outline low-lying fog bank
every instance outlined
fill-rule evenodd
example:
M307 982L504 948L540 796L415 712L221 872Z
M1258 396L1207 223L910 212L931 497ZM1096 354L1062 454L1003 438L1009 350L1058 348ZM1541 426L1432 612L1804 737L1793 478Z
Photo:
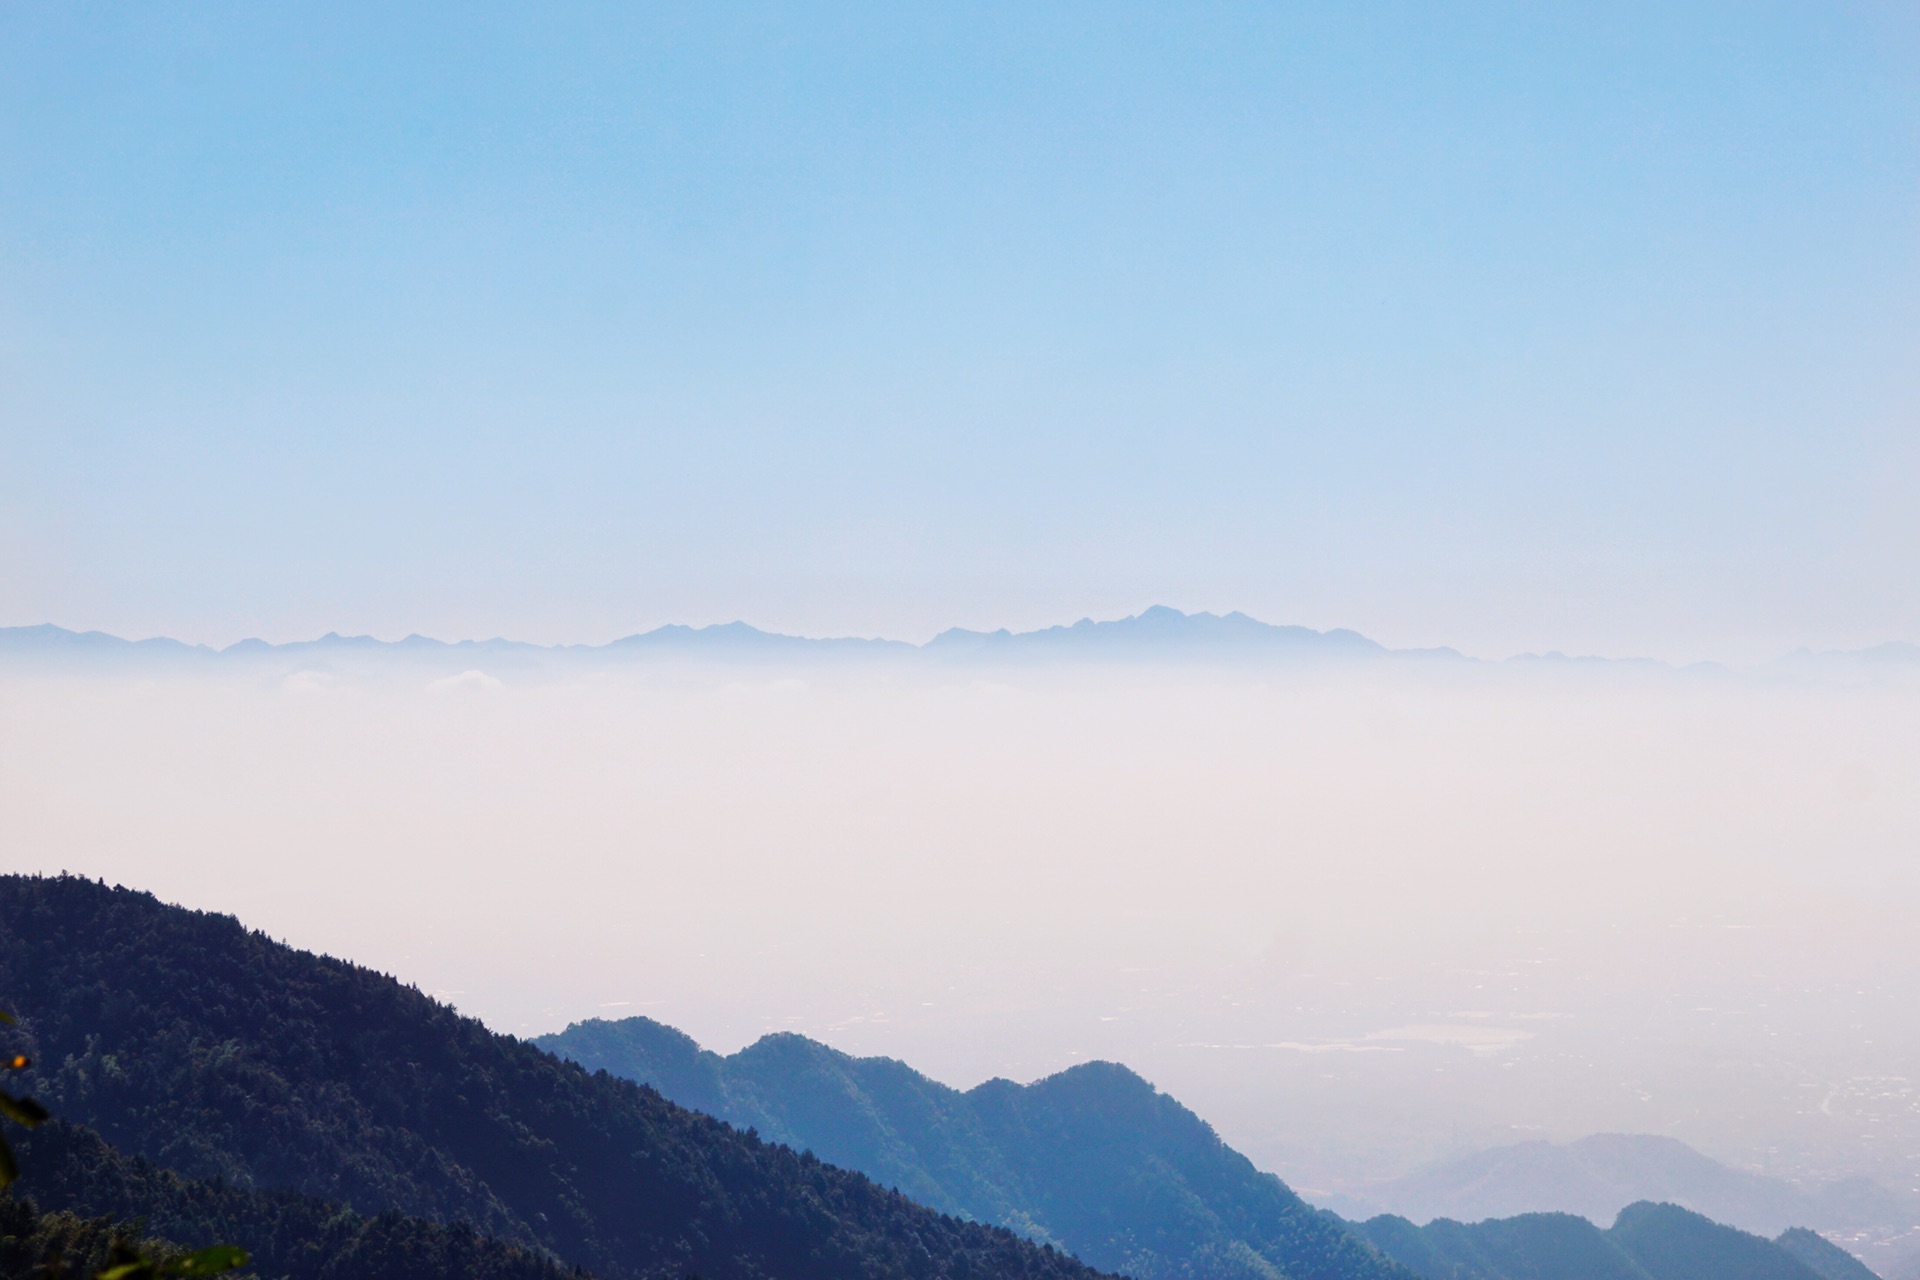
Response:
M1748 673L1570 662L1048 663L752 660L549 664L319 651L213 666L0 663L0 853L8 870L73 870L237 916L273 935L395 973L506 1030L532 1035L587 1016L645 1012L726 1050L771 1029L798 1029L851 1052L893 1055L958 1086L1001 1073L1025 1080L1090 1057L1122 1059L1194 1108L1251 1157L1303 1188L1350 1192L1448 1154L1520 1139L1615 1131L1670 1134L1731 1163L1807 1180L1865 1173L1904 1193L1920 1173L1916 837L1920 837L1920 686L1903 665L1815 658Z

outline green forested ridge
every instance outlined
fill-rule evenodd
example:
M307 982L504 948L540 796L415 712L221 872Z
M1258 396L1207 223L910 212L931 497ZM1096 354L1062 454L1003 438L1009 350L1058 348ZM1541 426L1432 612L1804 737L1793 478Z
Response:
M1585 1218L1567 1214L1530 1214L1467 1225L1443 1218L1418 1228L1404 1218L1384 1214L1354 1228L1381 1250L1427 1280L1860 1280L1873 1274L1838 1248L1810 1232L1790 1231L1775 1242L1727 1227L1675 1205L1640 1202L1621 1211L1612 1227L1603 1231ZM1819 1259L1824 1266L1809 1266L1809 1258Z
M149 895L72 878L0 877L0 1002L17 1011L35 1093L59 1116L92 1129L116 1149L215 1188L278 1189L344 1204L365 1215L392 1214L471 1224L479 1232L586 1267L607 1278L700 1275L708 1280L1021 1277L1031 1280L1078 1280L1093 1273L1071 1257L999 1229L945 1217L858 1176L674 1106L651 1089L575 1066L485 1027L378 973L282 946L226 917L165 906Z
M856 1059L794 1034L771 1035L729 1058L704 1051L680 1032L644 1018L582 1023L537 1042L592 1067L651 1084L669 1097L865 1173L941 1209L1008 1226L1060 1245L1097 1266L1150 1280L1381 1280L1402 1272L1356 1240L1338 1219L1315 1210L1229 1147L1198 1117L1121 1065L1088 1063L1025 1087L997 1079L963 1094L888 1058Z

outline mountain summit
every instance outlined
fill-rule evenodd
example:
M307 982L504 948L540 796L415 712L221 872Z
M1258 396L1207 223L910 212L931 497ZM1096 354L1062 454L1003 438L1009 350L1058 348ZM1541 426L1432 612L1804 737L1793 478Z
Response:
M1153 606L1136 615L1108 622L1084 618L1073 624L1017 633L1006 630L979 632L956 628L941 633L924 647L929 652L948 655L1021 656L1150 657L1164 655L1307 655L1351 657L1383 655L1391 651L1354 631L1339 629L1323 632L1304 627L1268 624L1237 611L1222 616L1206 612L1188 614L1166 606Z

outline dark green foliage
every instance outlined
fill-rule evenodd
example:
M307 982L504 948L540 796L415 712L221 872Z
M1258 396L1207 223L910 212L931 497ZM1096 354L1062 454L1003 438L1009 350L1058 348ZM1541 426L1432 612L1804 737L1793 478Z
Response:
M28 1241L41 1247L42 1260L35 1269L42 1274L56 1277L71 1274L83 1266L98 1280L160 1280L164 1277L211 1277L225 1274L248 1263L248 1254L237 1246L217 1244L182 1253L151 1242L146 1248L117 1236L108 1241L103 1259L72 1260L72 1252L98 1253L98 1249L75 1237L75 1232L88 1229L78 1218L35 1220ZM29 1129L38 1129L51 1119L50 1113L34 1099L0 1092L0 1116ZM19 1181L19 1168L11 1145L0 1139L0 1189L10 1188ZM5 1056L4 1069L22 1072L31 1065L27 1055L14 1053ZM14 1015L0 1010L0 1025L17 1025Z
M1805 1228L1791 1228L1779 1236L1774 1243L1800 1261L1824 1280L1878 1280L1877 1275L1851 1254L1813 1231Z
M127 1226L106 1216L87 1218L70 1212L40 1213L30 1201L0 1195L0 1276L18 1279L93 1275L133 1249L147 1258L168 1261L184 1252L169 1242L151 1237L135 1241L130 1239Z
M187 1178L115 1151L88 1129L55 1121L25 1144L26 1165L21 1185L42 1208L68 1210L99 1219L140 1220L145 1229L188 1248L201 1249L223 1240L244 1240L251 1256L247 1268L260 1276L305 1280L380 1280L566 1280L574 1272L542 1252L480 1236L465 1224L444 1225L391 1212L366 1217L335 1204L287 1191L263 1191Z
M541 1250L612 1279L700 1274L708 1280L1021 1277L1025 1280L1076 1280L1091 1274L1072 1258L1004 1231L941 1216L855 1175L678 1108L650 1089L560 1062L376 973L281 946L225 917L164 906L150 896L72 878L0 877L0 999L20 1013L39 1093L59 1115L94 1129L115 1148L196 1180L246 1189L287 1189L371 1214L386 1211L443 1222L469 1221L480 1233Z
M1641 1202L1623 1209L1612 1228L1603 1232L1586 1219L1566 1214L1533 1214L1466 1225L1441 1218L1421 1228L1393 1215L1377 1217L1354 1228L1382 1251L1428 1280L1859 1280L1854 1276L1823 1278L1783 1246L1714 1222L1675 1205Z
M769 1036L728 1059L703 1051L684 1034L644 1018L582 1023L539 1042L591 1067L651 1084L673 1099L862 1171L934 1206L1059 1244L1096 1265L1151 1280L1265 1280L1279 1273L1297 1280L1369 1280L1399 1273L1331 1216L1318 1212L1230 1148L1198 1117L1121 1065L1089 1063L1026 1087L999 1079L962 1094L889 1059L855 1059L791 1033Z
M29 1129L37 1127L50 1117L45 1109L34 1098L18 1096L0 1089L0 1118ZM18 1168L12 1147L4 1134L0 1134L0 1190L9 1186L18 1178ZM9 1054L0 1064L0 1068L9 1071L23 1071L30 1063L24 1055ZM17 1022L13 1015L0 1009L0 1025L11 1026Z
M246 1264L250 1258L244 1249L229 1245L214 1245L163 1260L143 1254L136 1249L122 1247L119 1257L110 1256L106 1267L97 1273L93 1280L164 1280L170 1278L193 1280L222 1275Z

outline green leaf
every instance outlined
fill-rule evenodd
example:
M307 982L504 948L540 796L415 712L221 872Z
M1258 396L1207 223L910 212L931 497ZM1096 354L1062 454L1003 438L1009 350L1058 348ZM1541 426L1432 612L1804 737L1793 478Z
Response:
M4 1189L16 1180L18 1176L18 1171L11 1148L4 1140L0 1140L0 1189Z
M147 1277L155 1274L154 1264L145 1258L121 1264L104 1269L95 1274L94 1280L134 1280L139 1277Z
M16 1018L9 1012L0 1008L0 1023L12 1025L17 1022Z
M167 1274L184 1277L216 1276L247 1264L249 1256L245 1250L231 1245L218 1245L197 1251L173 1262L167 1268Z
M16 1098L0 1090L0 1114L28 1128L36 1127L50 1118L50 1113L40 1104L32 1098Z

